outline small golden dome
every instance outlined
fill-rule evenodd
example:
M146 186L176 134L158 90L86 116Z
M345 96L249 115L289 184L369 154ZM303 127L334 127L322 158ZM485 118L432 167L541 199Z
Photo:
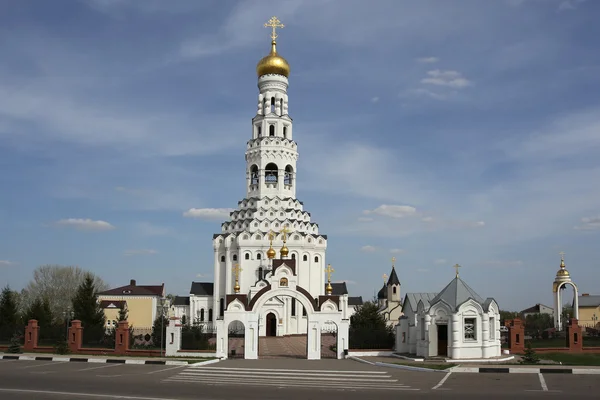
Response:
M275 40L273 40L271 46L271 50L270 54L262 58L257 65L256 69L258 77L269 74L275 74L282 75L289 78L290 70L290 66L286 60L277 53Z
M557 272L557 276L564 277L568 277L570 276L570 272L569 274L568 270L562 268Z
M276 252L271 246L267 252L267 255L268 259L274 259L276 255Z
M280 254L282 258L288 256L289 250L286 246L285 243L282 248L280 250Z

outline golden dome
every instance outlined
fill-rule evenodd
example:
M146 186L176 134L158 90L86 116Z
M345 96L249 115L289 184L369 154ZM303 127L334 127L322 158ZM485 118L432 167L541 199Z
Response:
M262 58L257 65L256 69L258 77L268 74L273 74L282 75L289 78L290 70L290 66L286 60L277 53L276 46L276 42L274 39L271 44L271 50L270 54Z
M556 275L558 277L570 277L570 274L566 268L564 261L564 259L561 259L560 269L558 271Z
M267 252L267 255L268 259L274 259L276 255L276 252L271 246Z
M283 246L280 250L280 254L282 258L287 257L288 253L289 253L289 249L286 247L285 242Z

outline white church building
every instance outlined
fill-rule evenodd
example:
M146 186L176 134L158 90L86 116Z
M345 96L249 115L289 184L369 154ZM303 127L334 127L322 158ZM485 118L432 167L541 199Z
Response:
M352 309L345 284L330 283L332 269L326 263L327 236L322 234L301 201L296 198L298 149L292 119L289 114L288 80L290 69L288 62L277 53L275 28L283 27L275 16L264 26L272 28L271 52L257 64L258 94L256 101L256 114L253 118L245 152L246 168L246 195L212 238L214 253L214 282L193 282L189 297L177 297L171 310L173 316L214 324L217 335L217 357L228 357L227 336L234 326L245 331L245 358L258 358L258 336L307 335L307 358L312 359L319 358L321 331L337 330L337 354L340 359L348 345L349 318ZM351 304L356 304L357 299L350 299Z
M479 295L458 276L458 264L456 276L440 293L407 293L403 303L403 314L396 328L396 352L401 353L411 354L423 357L447 357L453 359L483 359L501 356L500 318L499 306L493 298L484 299Z

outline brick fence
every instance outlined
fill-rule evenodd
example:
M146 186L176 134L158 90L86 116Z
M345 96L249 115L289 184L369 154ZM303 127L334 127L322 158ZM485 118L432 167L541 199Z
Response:
M582 327L578 323L577 319L573 318L568 321L565 343L565 347L535 348L535 352L540 354L549 353L600 353L600 347L583 347ZM525 350L525 339L524 324L522 320L518 318L508 321L509 335L508 334L509 349L511 354L523 354Z

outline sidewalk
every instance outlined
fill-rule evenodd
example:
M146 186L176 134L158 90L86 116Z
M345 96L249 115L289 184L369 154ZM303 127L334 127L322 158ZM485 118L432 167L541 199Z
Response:
M0 360L43 361L79 362L100 363L115 363L144 365L173 365L204 364L208 364L220 361L219 359L214 359L208 360L200 358L196 359L182 357L178 358L168 357L137 357L117 356L113 355L109 357L97 355L82 355L78 354L70 355L71 354L64 355L37 353L24 353L18 354L0 353Z

